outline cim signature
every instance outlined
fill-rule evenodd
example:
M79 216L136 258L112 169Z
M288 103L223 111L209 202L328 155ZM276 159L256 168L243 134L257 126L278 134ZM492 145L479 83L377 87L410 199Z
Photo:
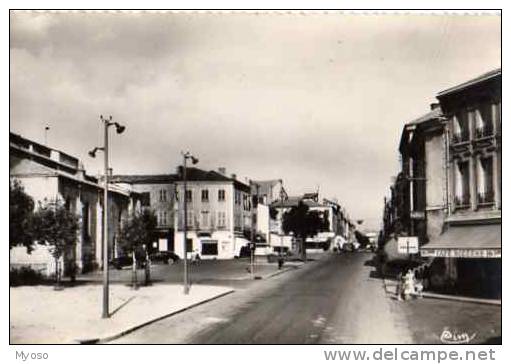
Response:
M472 336L465 332L460 332L454 331L452 332L448 329L444 329L440 337L441 342L445 344L466 344L473 340L475 338L476 334L477 333L473 333Z

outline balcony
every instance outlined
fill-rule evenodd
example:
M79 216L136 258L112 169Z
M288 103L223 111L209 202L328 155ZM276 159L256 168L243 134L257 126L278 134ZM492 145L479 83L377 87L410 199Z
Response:
M454 203L457 209L458 208L466 208L470 206L470 196L469 194L465 194L461 196L455 196L454 199Z
M452 136L452 144L459 144L464 143L469 141L469 136L468 132L462 132L460 133L454 133Z
M478 204L481 205L493 205L494 201L494 192L492 191L487 191L485 192L479 192L478 195Z
M477 139L481 139L492 136L493 134L493 128L491 124L486 124L486 125L476 128L475 132L476 138Z

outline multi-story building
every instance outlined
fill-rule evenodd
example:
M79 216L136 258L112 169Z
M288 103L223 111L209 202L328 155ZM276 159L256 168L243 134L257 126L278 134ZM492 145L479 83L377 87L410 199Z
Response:
M500 296L501 292L501 187L502 170L501 153L502 142L501 99L501 70L497 69L474 79L441 92L437 96L446 120L445 131L448 143L446 150L447 167L446 171L447 213L443 233L436 239L421 248L421 256L443 259L445 265L445 274L459 292L483 294L489 296Z
M440 105L432 104L432 110L422 117L404 125L399 149L402 160L402 168L391 188L391 198L385 201L383 240L388 242L399 236L417 236L420 244L420 257L429 259L431 285L450 289L460 293L493 296L500 296L501 242L501 70L496 70L437 94Z
M175 253L183 257L184 249L183 239L184 217L184 199L187 198L187 251L189 252L197 250L203 258L228 259L239 255L241 247L247 243L250 236L252 227L251 220L251 195L250 186L237 180L235 174L228 177L222 173L214 171L206 171L196 168L187 168L187 189L185 193L180 169L176 183L177 201L175 205L177 216L175 220Z
M41 202L59 200L63 202L68 209L75 212L79 218L79 231L75 246L66 253L63 260L66 266L73 260L81 271L86 271L102 265L103 253L102 245L103 197L103 185L99 183L97 178L87 175L81 162L75 157L63 152L32 141L14 133L10 133L10 179L16 179L24 186L25 192L33 198L36 208ZM108 240L110 257L116 256L117 252L116 241L123 218L135 208L140 205L139 195L127 189L112 185L109 189L109 223ZM45 271L49 274L53 273L53 260L44 245L36 245L34 251L29 255L23 247L15 247L10 251L11 265L29 265Z
M318 233L313 237L306 238L306 249L311 250L323 250L341 246L354 237L354 226L349 219L346 213L337 202L325 199L320 203L318 193L307 193L301 196L290 196L286 199L282 201L278 200L272 203L271 208L277 210L271 224L271 243L272 247L279 247L281 244L288 249L297 251L298 247L292 236L285 235L282 229L282 221L284 214L301 202L305 203L311 211L317 211L326 223L326 228Z
M400 204L397 215L400 220L400 228L399 235L417 236L421 245L437 237L441 234L446 213L446 176L445 169L446 139L444 133L444 125L440 105L436 103L431 105L431 111L419 118L405 125L402 134L399 148L402 164L402 169L398 181L399 185L396 190L400 192Z
M161 251L175 251L174 230L174 209L176 193L176 181L178 177L176 174L159 174L157 175L116 175L112 176L111 181L117 185L127 187L140 194L142 208L151 209L157 218L157 226L156 231L158 238L154 247Z

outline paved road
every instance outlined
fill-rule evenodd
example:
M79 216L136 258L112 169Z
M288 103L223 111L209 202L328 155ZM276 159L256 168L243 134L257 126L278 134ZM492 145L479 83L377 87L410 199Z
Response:
M391 311L389 301L385 296L381 279L369 277L372 267L365 264L372 257L368 253L349 253L344 255L330 254L295 271L285 273L268 280L259 281L246 289L241 289L233 294L145 327L119 339L113 343L148 343L259 344L370 343L410 343L411 336L406 327Z

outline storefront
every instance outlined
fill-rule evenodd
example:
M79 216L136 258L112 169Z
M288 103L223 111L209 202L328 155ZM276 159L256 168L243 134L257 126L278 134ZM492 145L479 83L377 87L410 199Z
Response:
M448 286L456 293L463 295L477 296L491 298L500 298L502 290L501 273L501 223L494 224L480 224L451 226L435 240L421 247L420 251L421 257L432 258L433 262L431 275L435 277L432 285L437 287Z

